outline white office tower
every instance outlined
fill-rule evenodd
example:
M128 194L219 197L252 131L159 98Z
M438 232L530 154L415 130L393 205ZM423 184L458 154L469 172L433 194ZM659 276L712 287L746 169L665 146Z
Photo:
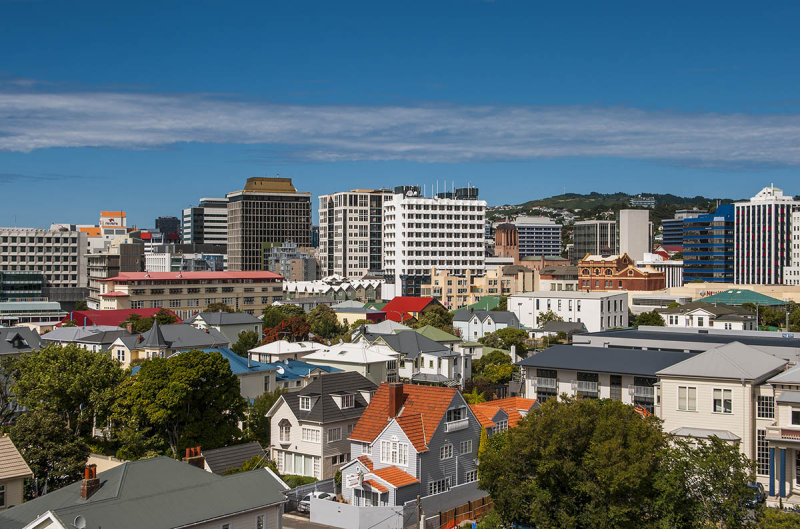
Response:
M784 284L784 271L791 263L791 250L792 238L791 225L793 212L800 208L800 203L789 196L785 196L782 190L771 185L763 189L749 201L735 203L734 256L734 282L738 284Z
M456 275L464 275L468 270L473 274L483 274L485 270L485 246L484 227L486 202L478 199L478 188L456 188L453 193L439 193L433 198L423 197L418 186L402 186L396 188L391 200L384 201L383 212L384 237L383 244L383 268L387 284L395 285L395 295L410 296L419 296L422 284L430 281L431 269L447 270Z
M797 286L800 285L800 210L797 210L792 213L791 226L791 240L790 248L791 254L790 261L791 265L785 269L784 276L784 284Z
M202 198L197 206L190 207L182 210L182 238L184 244L227 244L228 234L227 206L228 198Z
M649 210L633 210L627 209L618 211L616 226L617 230L618 247L620 254L625 253L635 261L639 261L644 259L644 254L652 251L653 228L649 218Z

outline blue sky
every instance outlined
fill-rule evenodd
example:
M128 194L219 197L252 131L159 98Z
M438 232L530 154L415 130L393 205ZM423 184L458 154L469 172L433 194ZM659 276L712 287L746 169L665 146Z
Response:
M201 198L240 189L247 176L287 176L315 195L358 187L452 182L477 185L489 204L514 203L568 191L643 191L742 198L772 182L795 195L800 153L800 40L796 35L800 6L797 2L581 2L485 1L369 2L108 1L0 0L0 197L0 225L42 226L54 222L95 223L100 209L126 209L132 222L151 227L156 216L172 215Z

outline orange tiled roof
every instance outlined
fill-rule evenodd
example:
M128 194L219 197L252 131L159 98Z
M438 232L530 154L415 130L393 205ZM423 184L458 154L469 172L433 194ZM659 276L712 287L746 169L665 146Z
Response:
M373 463L369 457L365 455L363 455L357 458L360 462L366 466L369 471L373 471Z
M497 408L493 410L487 407L483 406L479 406L475 404L470 405L473 412L483 428L485 428L494 426L496 424L492 421L492 417L495 415Z
M372 480L365 480L362 484L367 485L376 490L380 492L387 492L389 489L382 485L376 481Z
M492 420L496 413L501 410L505 411L508 417L508 427L515 427L522 419L521 411L528 412L537 400L518 397L509 397L507 398L494 400L476 404L470 406L473 412L479 420L483 427L489 427L495 424Z
M126 217L126 212L124 211L101 211L101 217Z
M399 415L395 419L418 452L426 451L429 443L457 390L453 388L407 384L403 384L403 398ZM389 383L381 384L353 430L349 438L357 441L372 442L383 430L392 418L389 412Z
M86 233L88 237L99 237L102 235L101 230L101 228L97 227L80 227L78 231Z
M394 487L398 488L415 483L419 483L419 480L411 475L395 466L390 466L372 471L372 474L387 482Z
M489 405L504 408L504 409L508 408L528 411L535 403L537 399L531 399L520 397L509 397L502 399L497 399L478 404L480 406L485 405Z

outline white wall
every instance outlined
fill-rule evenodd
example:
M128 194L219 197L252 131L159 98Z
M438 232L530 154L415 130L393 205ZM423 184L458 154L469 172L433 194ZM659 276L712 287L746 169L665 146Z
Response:
M523 326L531 328L538 328L537 320L541 314L550 310L567 322L580 322L584 324L588 332L596 332L612 328L628 326L628 310L627 293L610 293L601 297L594 293L585 296L581 293L577 293L573 296L565 297L548 297L548 292L538 292L533 295L527 294L508 297L508 310L515 314Z

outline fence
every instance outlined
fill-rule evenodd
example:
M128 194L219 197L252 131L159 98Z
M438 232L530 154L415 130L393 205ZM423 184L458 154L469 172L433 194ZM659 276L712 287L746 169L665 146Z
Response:
M295 488L285 491L285 495L288 501L284 505L284 511L287 512L297 510L297 505L305 496L314 492L327 492L333 494L337 493L335 480L331 478L327 480L318 481L308 484L299 486Z
M415 505L395 506L379 506L363 507L317 499L311 499L310 522L346 529L401 529L414 526L417 522Z
M434 529L450 529L458 527L460 524L468 520L477 520L492 508L492 500L487 496L477 500L468 502L468 503L447 511L438 512L438 526Z

